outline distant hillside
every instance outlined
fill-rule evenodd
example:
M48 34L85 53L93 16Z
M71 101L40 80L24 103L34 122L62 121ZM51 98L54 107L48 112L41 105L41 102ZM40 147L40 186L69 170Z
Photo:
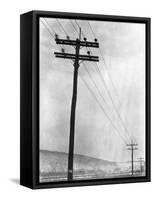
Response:
M68 154L63 152L53 152L45 150L40 150L40 174L42 177L45 176L50 176L61 173L66 174L68 169L67 170L68 158ZM90 157L82 155L76 154L74 156L74 174L76 173L85 174L90 172L91 173L96 174L101 172L102 173L106 171L107 170L113 170L118 165L114 162L112 162L100 159Z

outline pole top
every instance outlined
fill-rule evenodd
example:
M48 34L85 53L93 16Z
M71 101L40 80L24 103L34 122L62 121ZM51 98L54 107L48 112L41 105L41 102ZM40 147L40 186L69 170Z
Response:
M81 40L81 26L79 29L79 40Z

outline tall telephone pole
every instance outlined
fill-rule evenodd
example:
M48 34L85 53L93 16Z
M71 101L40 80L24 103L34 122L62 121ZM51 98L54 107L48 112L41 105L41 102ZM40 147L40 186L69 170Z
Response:
M87 41L87 38L84 38L84 40L81 40L81 27L79 30L79 38L75 39L77 40L71 40L68 35L66 39L59 39L58 35L55 35L55 38L56 44L63 45L67 45L75 47L75 54L69 53L65 53L65 49L62 49L62 52L54 52L55 56L58 58L69 59L73 60L74 64L73 63L74 68L73 85L73 91L71 108L70 125L69 147L68 164L68 181L74 180L73 179L73 165L74 147L75 127L75 113L76 109L77 93L78 72L78 70L80 65L79 61L89 61L98 62L99 60L98 56L92 56L90 55L90 51L87 52L88 55L81 55L80 52L80 48L82 47L86 47L99 48L99 43L98 43L96 38L95 37L94 42L91 42Z
M132 169L131 172L132 170L132 175L134 175L134 150L135 150L139 149L136 147L138 144L132 142L132 143L126 145L130 147L127 149L131 151L131 163Z

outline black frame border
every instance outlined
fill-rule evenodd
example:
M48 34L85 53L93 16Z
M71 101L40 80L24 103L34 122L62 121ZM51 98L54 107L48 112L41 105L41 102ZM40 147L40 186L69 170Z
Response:
M55 188L64 187L83 186L98 185L115 184L128 183L147 182L151 182L151 61L150 63L151 57L151 18L139 17L118 16L108 15L85 14L79 13L53 12L47 11L32 11L32 54L32 177L33 181L32 186L33 189L46 188ZM145 54L146 58L145 68L146 68L145 74L146 104L145 109L146 107L146 117L145 115L146 121L146 161L146 176L142 177L113 178L107 179L82 180L70 181L65 181L40 183L39 180L39 18L41 17L57 18L74 19L92 20L105 21L121 22L130 23L141 23L145 24L146 34L145 33L146 50Z

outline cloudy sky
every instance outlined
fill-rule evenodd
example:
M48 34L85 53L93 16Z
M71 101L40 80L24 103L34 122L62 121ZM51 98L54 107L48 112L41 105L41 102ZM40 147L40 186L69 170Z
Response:
M61 19L41 18L40 21L40 109L40 148L55 151L68 152L69 142L69 130L72 92L73 70L73 61L55 58L54 51L61 51L61 46L56 45L53 36L55 32L62 38L66 38L66 34L75 40L78 36L78 24L82 29L82 35L85 35L89 41L93 41L94 37L92 30L97 38L100 45L100 49L91 49L93 55L98 55L100 60L98 65L91 62L87 62L81 63L79 70L77 105L76 110L75 141L75 153L81 154L113 161L123 161L130 160L130 153L126 149L126 143L129 143L131 138L138 146L139 150L135 152L135 157L144 157L145 129L145 99L145 77L145 24L89 21L90 25L87 21L78 20L76 24L75 20ZM74 48L67 46L64 51L74 53ZM80 52L86 54L87 48L82 48Z

